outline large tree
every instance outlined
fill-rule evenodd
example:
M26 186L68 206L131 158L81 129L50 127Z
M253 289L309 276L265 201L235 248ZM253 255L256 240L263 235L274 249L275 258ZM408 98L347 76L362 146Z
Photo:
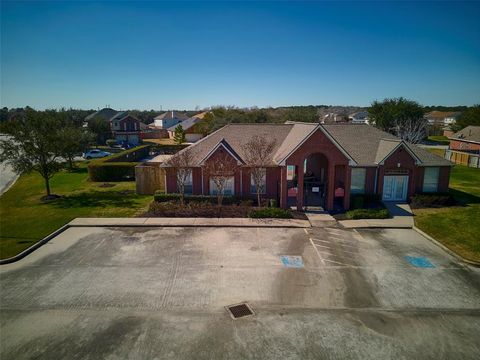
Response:
M385 99L382 101L374 101L368 110L370 121L376 127L393 134L408 142L417 143L425 137L426 133L426 127L428 123L424 116L424 111L421 105L414 101L402 97L398 98Z
M99 145L105 145L106 141L111 135L111 130L109 121L108 121L103 118L99 117L96 117L88 121L88 129L94 134L95 134L96 139L96 143Z
M73 160L76 155L81 153L86 150L88 146L94 143L95 136L91 132L84 128L76 126L74 124L70 124L60 128L58 134L60 141L60 153L62 157L68 162L68 167L71 171L74 167L74 162Z
M257 202L259 207L261 206L261 202L260 195L266 191L265 186L266 168L271 164L271 160L276 143L275 139L270 138L266 135L255 135L248 140L243 146L244 158L245 164L250 167L251 178L255 186L255 190L257 198Z
M61 140L58 133L62 123L60 116L56 111L50 110L39 112L29 109L27 109L24 113L20 114L9 121L3 129L8 138L0 140L0 161L10 164L17 173L36 171L44 178L47 199L51 197L50 180L56 172L58 172L62 166L61 159Z
M223 198L225 194L225 190L229 179L234 176L239 167L235 159L233 159L227 152L223 152L218 154L213 158L208 159L203 166L203 170L204 174L206 174L208 178L212 180L216 188L217 202L220 207L222 204Z
M455 131L458 131L470 125L476 126L480 126L480 104L471 107L460 115L456 122L452 127Z
M186 142L186 138L184 129L183 129L182 125L179 124L179 125L175 127L173 140L174 140L175 143L180 145L181 144L185 142Z

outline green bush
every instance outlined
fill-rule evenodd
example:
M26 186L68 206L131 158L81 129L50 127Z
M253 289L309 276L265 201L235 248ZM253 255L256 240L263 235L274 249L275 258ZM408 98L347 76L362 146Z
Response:
M359 209L367 207L369 208L372 207L378 207L378 206L381 202L381 198L379 194L357 194L351 196L351 205L352 209Z
M141 145L128 150L122 151L114 155L101 159L96 161L111 162L135 162L145 158L149 155L150 145Z
M412 208L426 208L445 207L452 206L456 204L455 200L450 194L446 193L439 193L435 194L416 194L412 196L411 200L411 204L410 204Z
M252 210L247 214L251 218L279 218L288 219L293 217L290 210L283 209L279 208L271 207L270 208L256 209Z
M102 162L93 162L88 165L88 169L89 177L90 181L101 182L117 181L134 180L135 178L135 166L139 163L133 162L118 162L114 163Z
M386 208L382 208L380 209L357 209L351 210L346 212L346 217L349 219L385 219L389 217L389 213L387 209Z
M135 180L135 166L139 164L136 161L146 157L149 153L149 145L143 145L106 157L100 159L92 160L88 166L89 180L97 182L121 181L130 180Z
M364 207L364 200L363 196L353 196L352 199L351 204L352 202L352 208L355 209L359 209Z

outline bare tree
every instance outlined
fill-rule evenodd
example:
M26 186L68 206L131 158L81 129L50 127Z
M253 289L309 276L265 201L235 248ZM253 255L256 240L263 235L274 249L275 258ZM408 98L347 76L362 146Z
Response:
M216 187L217 191L217 201L219 206L221 207L224 196L225 189L229 178L233 176L239 167L236 160L232 158L227 152L222 152L205 162L203 169L204 173L212 180Z
M251 176L254 183L257 197L258 206L261 207L261 202L260 195L265 192L265 184L263 180L266 175L266 167L270 165L272 156L275 149L276 143L276 139L270 139L265 135L254 135L250 140L243 144L244 160L246 165L250 167Z
M426 131L428 120L424 118L413 119L407 118L399 118L393 120L392 128L392 132L397 136L403 140L407 142L415 144L420 142L426 135Z
M173 169L175 173L176 178L177 188L181 196L181 204L183 205L184 203L185 185L192 173L193 162L194 158L194 154L191 149L187 148L171 157L167 162L167 165Z

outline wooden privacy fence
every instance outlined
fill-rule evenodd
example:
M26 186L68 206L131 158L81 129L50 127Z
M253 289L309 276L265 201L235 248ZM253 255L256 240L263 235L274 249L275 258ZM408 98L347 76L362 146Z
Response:
M143 163L135 167L136 190L137 194L154 194L156 190L165 191L165 170L161 168L159 163Z
M452 150L446 150L444 155L445 159L446 159L457 164L459 164L470 167L476 168L480 168L480 155Z

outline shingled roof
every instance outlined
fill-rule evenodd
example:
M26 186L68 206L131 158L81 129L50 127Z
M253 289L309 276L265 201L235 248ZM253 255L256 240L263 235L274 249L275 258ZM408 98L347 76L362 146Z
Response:
M118 111L111 108L104 108L102 109L97 111L89 115L85 118L85 121L88 121L94 118L101 118L105 120L106 121L110 121L110 119L118 113Z
M366 124L335 124L325 125L313 123L286 123L284 124L230 124L225 126L182 151L193 150L194 164L200 167L200 162L221 142L228 145L240 158L244 158L243 145L250 137L257 135L275 139L276 144L271 161L272 166L278 165L294 151L298 145L304 141L315 131L323 131L348 158L357 166L376 166L398 146L404 146L417 160L419 166L451 166L450 162L423 149L412 144L407 143L388 133Z
M450 139L467 141L471 142L480 143L480 126L468 126L454 134L450 137Z

